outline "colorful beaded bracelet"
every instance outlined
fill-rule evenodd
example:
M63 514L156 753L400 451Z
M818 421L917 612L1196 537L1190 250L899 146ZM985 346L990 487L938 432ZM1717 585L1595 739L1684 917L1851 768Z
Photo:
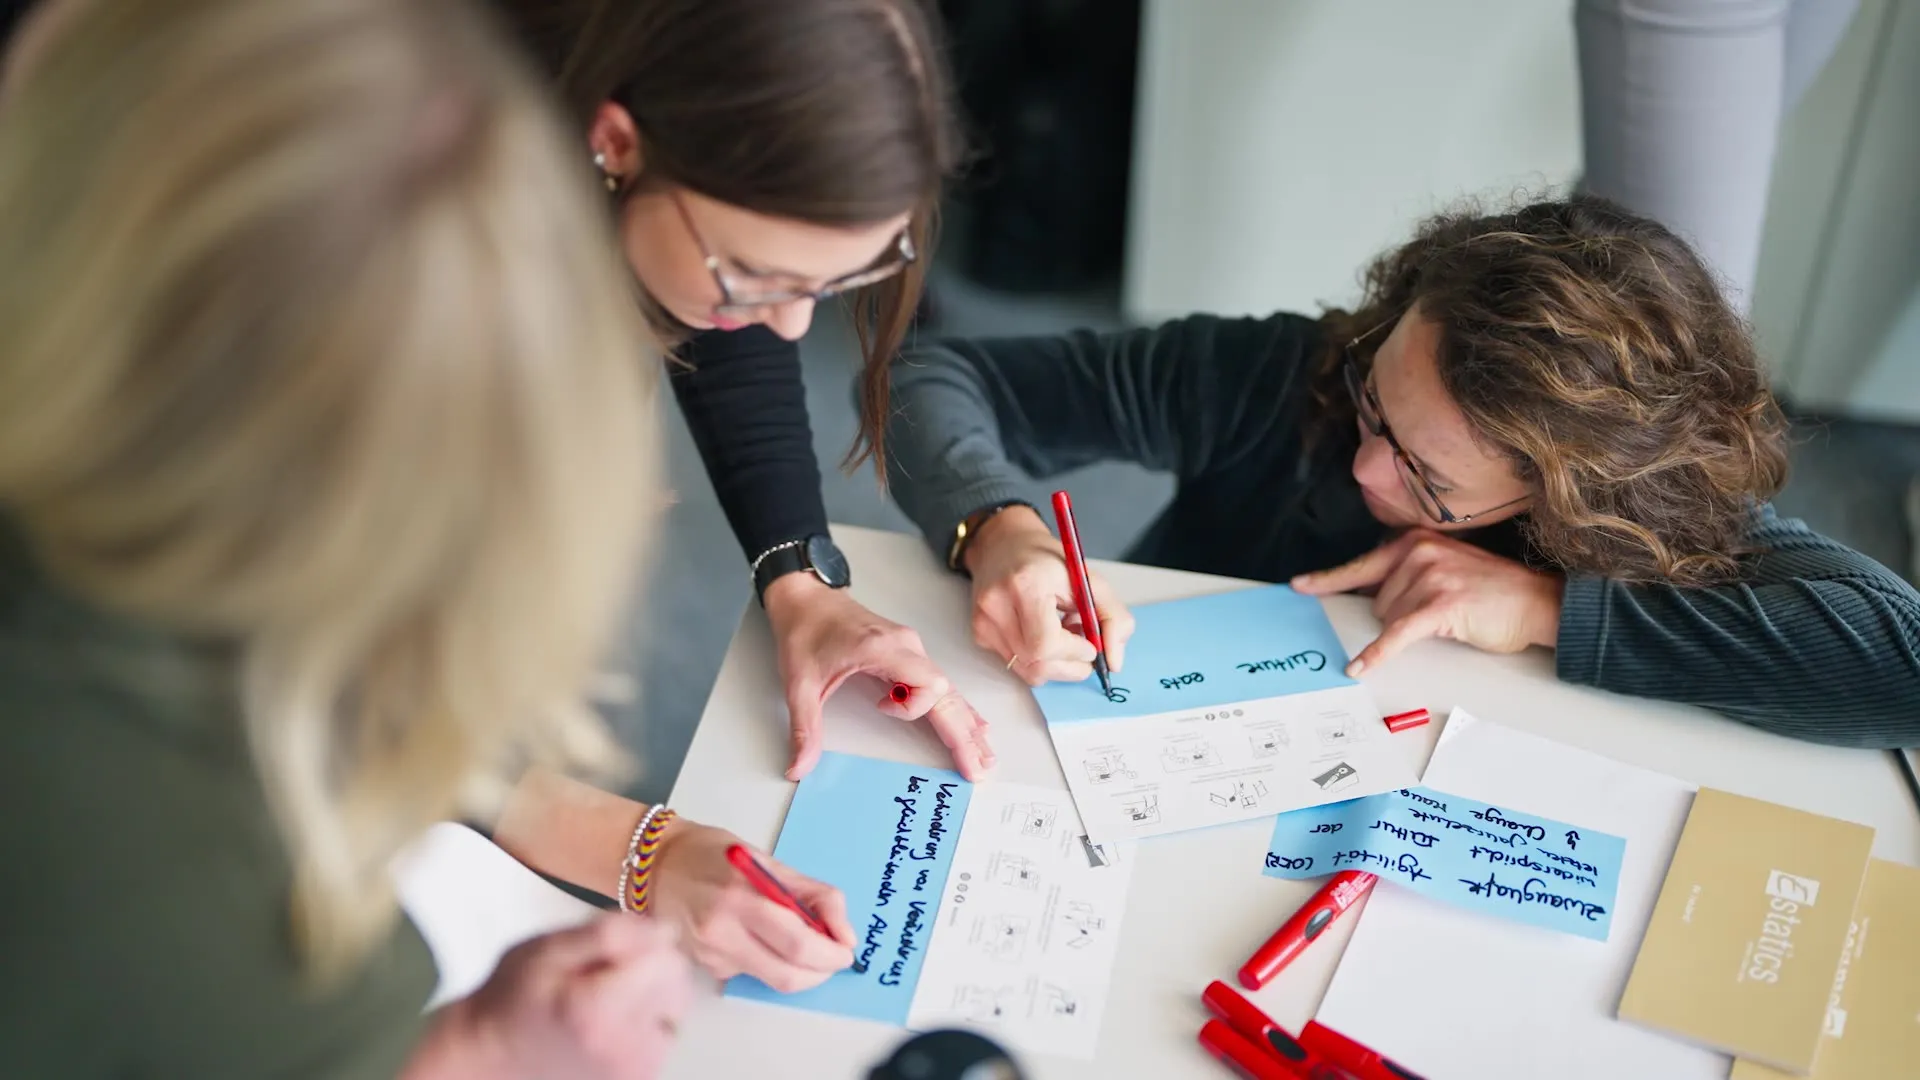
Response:
M623 862L618 894L623 910L634 913L645 913L650 899L650 881L652 866L659 852L661 839L667 827L679 815L662 805L656 805L641 819L630 840L627 856Z

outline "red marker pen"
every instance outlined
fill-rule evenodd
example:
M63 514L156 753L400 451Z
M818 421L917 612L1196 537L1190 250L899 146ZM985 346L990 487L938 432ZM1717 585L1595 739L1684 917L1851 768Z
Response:
M725 857L763 897L799 915L813 930L831 939L833 934L821 919L757 861L745 846L735 843L726 850Z
M1318 1059L1322 1059L1362 1080L1424 1080L1421 1076L1395 1063L1360 1043L1311 1020L1301 1030L1300 1041Z
M1276 1056L1299 1075L1306 1075L1313 1064L1312 1056L1304 1046L1257 1007L1223 981L1214 980L1203 993L1202 1001L1213 1014L1250 1042L1267 1048L1270 1056Z
M1199 1044L1212 1055L1245 1080L1300 1080L1302 1074L1247 1039L1221 1020L1212 1018L1203 1026L1198 1035Z
M911 697L915 688L906 683L897 681L892 684L889 694L891 700L897 704L905 704Z
M1052 501L1072 592L1081 621L1083 635L1096 651L1092 666L1104 693L1111 699L1113 693L1109 666L1097 609L1091 589L1084 551L1077 529L1069 493L1061 489L1053 494Z
M1384 723L1390 732L1396 733L1425 725L1430 722L1430 713L1425 707L1384 717Z
M1247 962L1238 973L1239 984L1251 990L1259 990L1285 967L1335 920L1369 892L1377 880L1375 875L1364 871L1348 870L1333 875Z

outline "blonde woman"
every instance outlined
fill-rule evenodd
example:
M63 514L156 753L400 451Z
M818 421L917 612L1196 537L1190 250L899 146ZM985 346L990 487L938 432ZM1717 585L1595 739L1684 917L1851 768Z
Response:
M847 962L844 908L830 888L787 874L845 940L823 939L737 881L719 856L732 837L561 778L619 758L582 698L628 588L655 483L651 361L601 204L509 53L459 0L52 0L21 33L0 105L0 468L0 867L0 1060L9 1076L646 1077L656 1070L689 990L676 935L707 968L804 986ZM384 874L392 853L434 819L497 816L500 841L532 864L597 889L647 896L658 918L622 915L522 946L472 998L422 1018L435 973L421 938L398 916Z

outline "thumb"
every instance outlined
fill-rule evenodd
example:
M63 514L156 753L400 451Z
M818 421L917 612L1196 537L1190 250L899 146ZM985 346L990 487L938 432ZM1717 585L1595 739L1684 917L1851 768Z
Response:
M1117 673L1123 668L1126 646L1136 627L1135 618L1104 579L1089 571L1089 578L1097 615L1101 623L1101 634L1111 670Z
M797 781L805 777L815 766L821 754L822 722L824 694L810 681L789 686L787 696L791 733L791 760L786 775L789 780Z
M1347 592L1376 586L1386 579L1398 565L1413 542L1416 533L1410 531L1344 564L1325 570L1295 576L1290 583L1293 588L1304 594L1319 596Z

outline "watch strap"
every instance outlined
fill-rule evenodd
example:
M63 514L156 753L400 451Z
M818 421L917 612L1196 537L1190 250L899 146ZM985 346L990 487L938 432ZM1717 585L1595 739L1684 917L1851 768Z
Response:
M763 607L765 603L765 591L772 582L788 574L810 570L811 566L806 549L808 541L804 538L781 543L762 552L751 564L750 573L756 596Z

